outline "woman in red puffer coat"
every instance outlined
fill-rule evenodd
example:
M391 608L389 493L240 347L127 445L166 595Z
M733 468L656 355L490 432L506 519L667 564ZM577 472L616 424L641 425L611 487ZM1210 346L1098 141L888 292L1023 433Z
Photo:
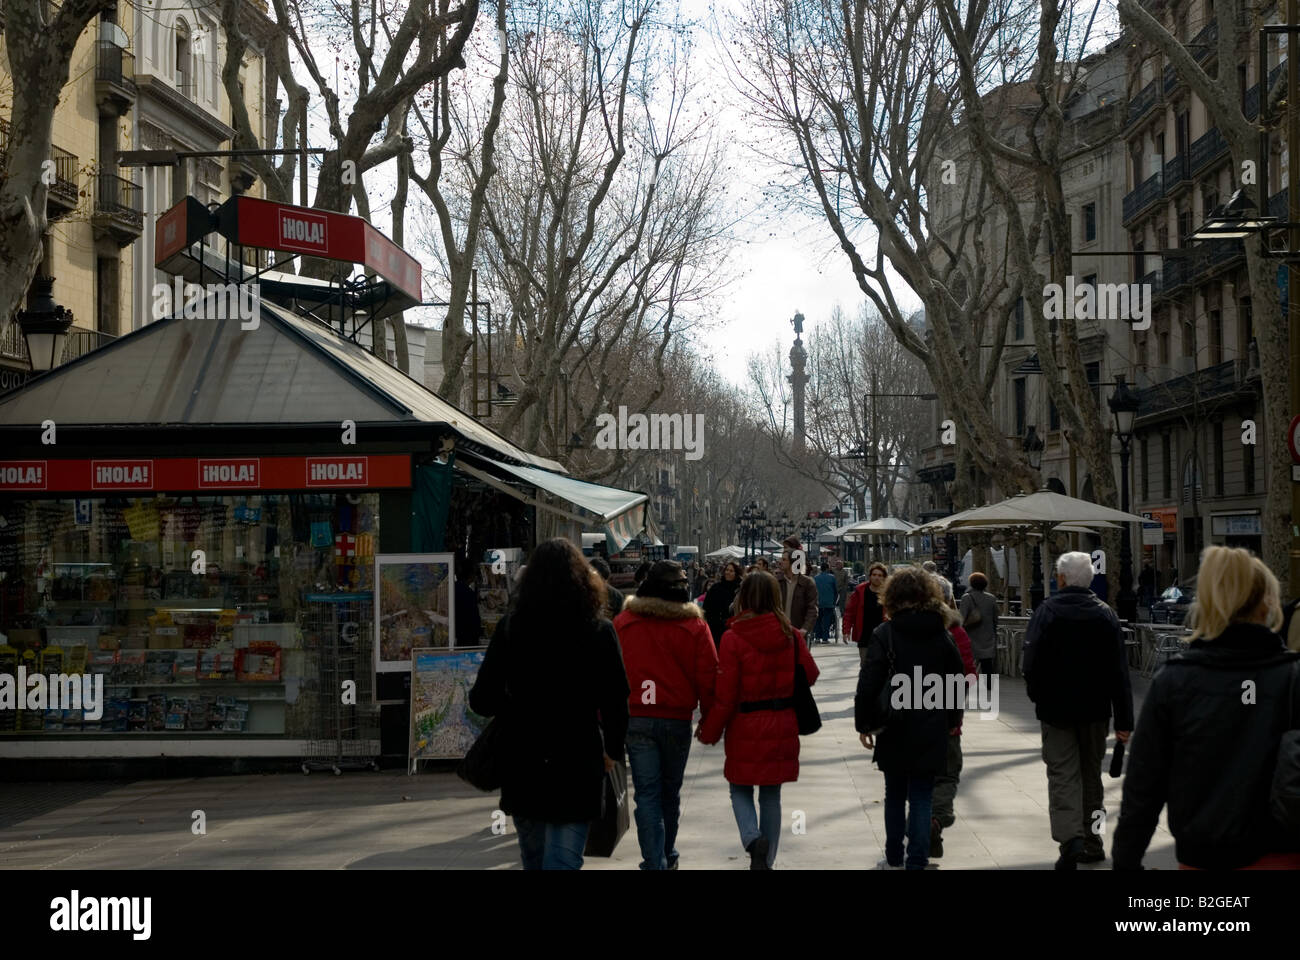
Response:
M736 613L722 637L719 655L720 664L714 705L696 734L703 744L715 744L726 733L724 774L730 785L732 803L743 846L751 858L751 870L772 869L783 824L780 803L780 784L798 779L799 733L792 700L796 656L803 665L810 686L820 673L807 648L802 632L792 626L782 610L778 580L768 572L754 572L745 578L736 596ZM759 813L755 809L753 787L759 787Z

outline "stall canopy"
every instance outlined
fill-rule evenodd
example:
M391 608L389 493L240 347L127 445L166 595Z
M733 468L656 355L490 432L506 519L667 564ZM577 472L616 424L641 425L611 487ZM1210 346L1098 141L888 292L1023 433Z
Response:
M593 515L604 526L611 553L619 552L646 527L648 495L596 484L561 475L548 470L505 463L491 458L475 456L472 463L458 458L456 466L486 483L534 506L586 524L591 523L591 517L574 514L539 500L525 496L500 482L500 475L507 475L546 492Z
M707 559L739 559L745 555L745 551L742 547L735 545L728 545L705 555Z
M367 425L404 428L446 427L455 432L468 448L540 468L562 472L562 465L522 450L418 382L325 325L261 301L254 325L237 319L164 319L144 326L0 396L0 429L28 428L53 419L59 427L248 428L339 427L343 420L353 420L362 436ZM208 296L208 316L218 311L215 294Z

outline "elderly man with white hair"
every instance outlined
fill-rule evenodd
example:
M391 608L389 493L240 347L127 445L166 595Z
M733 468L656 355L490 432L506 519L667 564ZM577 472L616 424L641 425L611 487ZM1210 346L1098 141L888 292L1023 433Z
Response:
M1023 649L1023 669L1029 698L1034 702L1042 733L1042 756L1047 767L1050 823L1053 838L1060 846L1057 870L1075 870L1078 863L1097 863L1105 859L1101 836L1105 821L1101 775L1112 710L1117 740L1127 741L1135 720L1126 653L1117 616L1089 587L1094 573L1090 556L1081 552L1066 552L1057 561L1058 592L1044 601L1035 611L1029 623Z

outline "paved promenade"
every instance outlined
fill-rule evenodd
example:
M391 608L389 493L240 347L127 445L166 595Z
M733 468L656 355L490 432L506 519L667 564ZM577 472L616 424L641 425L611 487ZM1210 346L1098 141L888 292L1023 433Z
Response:
M106 783L7 784L0 788L0 869L190 868L195 869L396 868L519 869L515 836L493 834L495 797L477 793L448 772L407 775L391 771L380 773L288 774ZM822 674L814 690L825 722L821 732L802 741L801 780L782 789L786 829L779 848L776 869L859 869L872 867L884 855L883 779L853 730L852 699L858 671L857 648L834 645L814 648ZM1045 769L1041 760L1038 727L1020 680L1002 682L997 720L970 715L964 729L965 766L956 805L957 824L945 831L941 870L1050 869L1058 853L1049 831ZM723 748L694 743L683 790L680 869L747 869L722 773ZM635 869L640 859L633 826L611 860L588 860L588 869ZM1150 868L1176 869L1172 839L1162 823L1144 863ZM1112 822L1118 817L1121 781L1104 777L1107 810ZM206 836L192 833L195 810L206 815ZM804 833L793 833L796 810L803 813ZM1134 686L1139 699L1146 686L1135 673Z

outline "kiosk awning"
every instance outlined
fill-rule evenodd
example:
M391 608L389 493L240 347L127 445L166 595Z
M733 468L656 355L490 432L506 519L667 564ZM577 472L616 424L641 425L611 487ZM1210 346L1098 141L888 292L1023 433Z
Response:
M482 468L458 455L455 466L488 484L534 506L583 523L590 523L592 518L569 512L525 495L503 483L484 468L490 467L546 492L595 516L605 527L605 533L615 552L620 550L646 526L648 495L582 481L540 468L510 464L484 457L472 458L482 462Z

